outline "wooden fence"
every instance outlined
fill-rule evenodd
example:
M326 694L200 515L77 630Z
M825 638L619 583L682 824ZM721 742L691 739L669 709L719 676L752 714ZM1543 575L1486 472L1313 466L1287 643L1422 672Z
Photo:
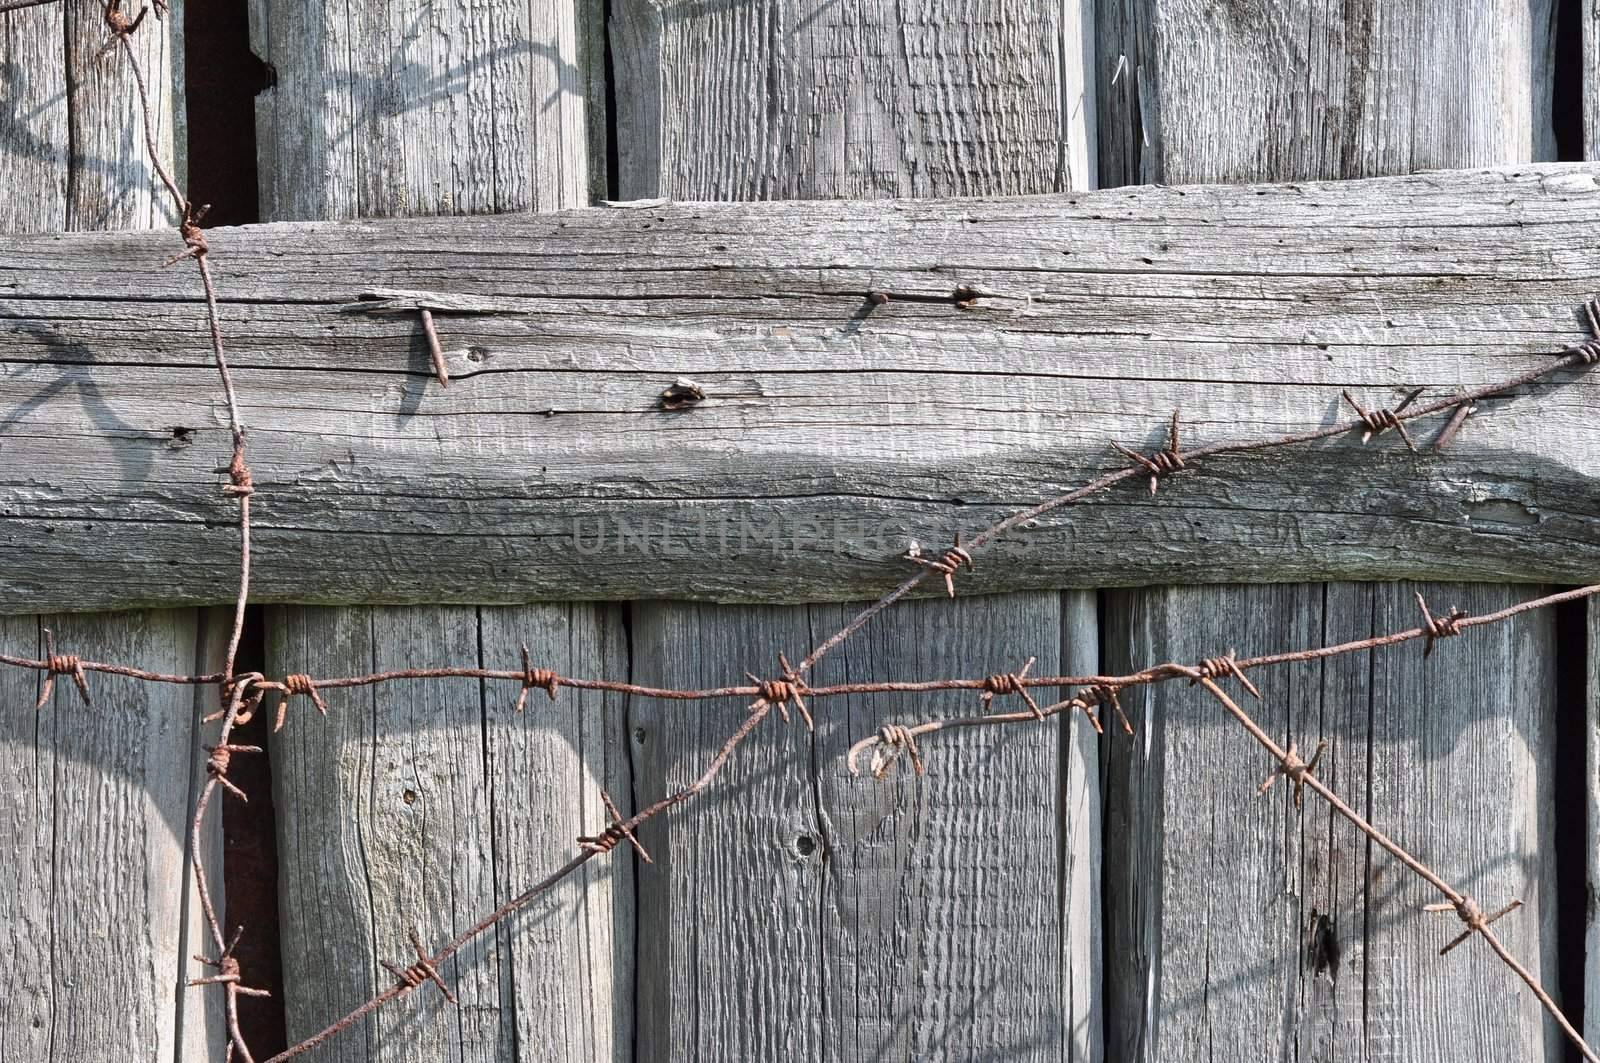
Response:
M260 222L209 234L254 451L259 653L265 674L341 674L448 663L514 666L519 645L558 673L712 687L803 652L900 577L909 541L931 548L1110 467L1107 439L1149 445L1175 405L1203 440L1323 423L1342 387L1378 397L1481 385L1585 337L1575 308L1600 289L1600 168L1542 165L1600 151L1600 9L1576 0L1117 0L1049 5L556 0L548 5L254 0L250 44L273 74L254 104ZM950 739L926 774L873 783L845 771L843 751L887 720L972 710L972 694L838 698L806 729L764 725L702 803L644 828L655 862L596 861L447 965L459 1008L421 994L365 1019L314 1059L1564 1059L1561 1037L1505 969L1453 952L1423 890L1317 804L1254 796L1263 760L1190 691L1170 685L1124 696L1137 733L1098 740L1081 715ZM216 668L238 565L229 507L212 489L227 442L192 274L159 270L174 222L154 193L127 78L91 0L64 0L0 16L0 610L0 649L42 653L44 628L75 652L180 673ZM1600 573L1600 453L1592 378L1540 399L1490 400L1447 451L1263 456L1048 518L985 555L957 598L909 601L817 667L817 683L1005 673L1032 656L1041 675L1359 639L1414 622L1413 590L1476 614ZM599 787L642 807L694 778L739 717L729 709L570 689L520 715L503 691L453 679L329 693L326 719L303 707L270 745L271 785L281 966L258 1055L318 1031L392 981L380 963L456 933L555 865L604 820ZM1600 976L1588 961L1599 753L1600 610L1530 614L1432 653L1372 653L1261 675L1262 725L1307 747L1330 740L1318 774L1475 894L1524 901L1503 934L1569 1010L1600 1030ZM185 864L187 809L203 777L198 717L215 695L106 678L89 713L64 686L37 716L38 676L0 670L0 911L0 1061L221 1057L218 1001L183 987L199 937ZM184 46L182 0L135 36L155 92L168 164L220 149L186 137L185 65L218 76L219 53ZM438 305L450 387L439 388L414 315L359 312L379 288ZM707 394L692 411L664 412L655 397L680 376ZM229 901L254 894L229 850Z

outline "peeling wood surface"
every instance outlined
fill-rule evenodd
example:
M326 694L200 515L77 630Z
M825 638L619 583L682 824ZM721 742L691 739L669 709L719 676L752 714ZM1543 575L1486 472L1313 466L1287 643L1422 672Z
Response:
M937 0L816 5L770 0L749 4L664 4L649 0L622 0L611 11L619 181L624 198L669 195L679 199L742 200L1022 194L1087 186L1092 164L1094 107L1085 27L1093 26L1093 5L1085 0L1049 5L1013 5L994 0L959 5Z
M273 743L274 794L279 837L285 1006L290 1044L315 1032L393 981L379 961L404 965L414 958L406 934L414 928L429 945L453 936L536 880L604 819L597 788L626 793L627 773L620 697L565 689L553 704L537 691L522 715L514 713L516 686L464 680L410 681L324 693L331 712L323 719L305 698L290 703L291 720ZM452 1008L437 992L419 992L405 1005L380 1011L322 1050L326 1059L619 1060L629 1058L632 972L631 868L623 860L594 863L502 927L479 938L440 970L462 1003ZM474 661L526 641L536 660L565 674L626 675L626 648L616 607L576 604L481 610L463 607L281 609L268 614L268 666L272 673L361 671Z
M1255 794L1270 764L1249 737L1199 691L1168 684L1123 695L1139 734L1110 748L1107 827L1107 1046L1110 1057L1134 1060L1344 1060L1353 1052L1408 1059L1562 1059L1559 1033L1519 982L1479 942L1441 959L1436 951L1459 931L1459 920L1417 911L1438 896L1311 797L1296 811L1290 783ZM1555 712L1554 619L1543 612L1439 643L1429 659L1414 645L1255 673L1264 701L1243 703L1271 735L1295 742L1308 760L1320 740L1330 742L1317 774L1378 826L1491 911L1518 897L1526 906L1503 921L1507 946L1552 987L1556 973L1554 798L1552 764ZM1410 624L1417 613L1410 584L1159 588L1120 594L1109 611L1109 667L1119 670L1153 661L1201 659L1235 647L1241 656L1366 637ZM1538 586L1417 586L1441 613L1453 604L1478 614L1542 593Z
M1552 114L1554 0L1111 0L1100 5L1098 80L1102 186L1158 182L1229 182L1379 176L1435 168L1491 165L1556 158Z
M887 720L971 712L975 695L967 692L932 699L890 695L832 701L818 710L816 733L774 717L754 733L692 813L653 821L640 833L656 862L640 869L640 970L653 973L640 987L638 1046L648 1058L916 1058L1099 1059L1096 968L1098 795L1083 777L1094 772L1094 744L1080 723L971 731L928 746L928 776L905 772L883 782L849 775L842 758L850 743ZM817 667L817 683L1010 671L1020 654L1039 657L1035 669L1092 666L1097 650L1092 595L1027 594L906 604L889 621L866 629ZM849 606L741 607L662 602L641 610L634 631L635 678L638 682L698 686L724 682L732 661L758 668L781 646L793 654L844 624ZM637 805L688 782L737 723L744 706L639 701L632 710Z
M275 70L273 84L257 97L256 117L262 217L288 220L545 210L583 203L605 191L605 149L602 16L598 0L562 0L549 4L429 2L415 0L373 5L356 0L250 0L252 50Z
M212 240L257 476L261 599L436 601L676 593L700 598L792 600L878 593L905 572L896 559L912 537L930 546L1118 465L1107 441L1155 445L1171 408L1182 407L1191 441L1260 437L1344 418L1340 387L1385 406L1416 385L1435 397L1521 371L1584 337L1577 307L1599 287L1596 168L1553 166L1328 184L1114 191L1002 202L662 206L658 209L215 230ZM212 371L204 369L194 280L150 267L161 253L156 237L123 234L0 238L7 356L0 398L13 411L1 435L4 601L70 606L225 600L232 585L234 540L216 468L226 451ZM1486 404L1449 451L1413 457L1391 437L1362 448L1357 437L1213 464L1175 477L1156 507L1133 485L1041 522L997 549L967 584L976 589L1188 579L1592 577L1599 562L1592 383L1583 378ZM539 314L439 318L454 380L438 390L415 321L344 312L356 294L379 286L538 300ZM899 300L868 313L864 291L941 294L965 283L982 289L976 308ZM684 414L658 410L657 394L679 374L699 380L709 399Z

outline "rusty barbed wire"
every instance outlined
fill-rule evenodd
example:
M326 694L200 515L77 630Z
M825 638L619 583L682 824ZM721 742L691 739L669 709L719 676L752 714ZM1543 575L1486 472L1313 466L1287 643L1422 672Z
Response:
M103 54L120 49L136 83L148 159L175 208L184 249L164 264L193 260L201 278L212 350L225 396L233 445L223 492L237 503L240 534L239 581L223 669L210 675L169 675L57 653L49 631L43 660L0 654L0 664L43 672L40 708L49 700L55 677L69 674L88 705L87 672L102 672L143 681L218 686L224 707L204 720L222 723L216 743L205 746L205 778L191 817L190 850L197 894L216 958L195 957L219 973L190 980L192 986L225 989L229 1055L254 1063L238 1027L237 998L268 993L244 985L235 952L243 927L226 940L212 900L201 844L204 817L216 788L249 800L227 777L233 754L260 753L262 748L230 742L234 727L249 720L269 693L277 693L275 731L284 725L288 698L305 695L323 715L330 711L321 692L400 680L460 677L518 682L517 712L532 689L544 689L552 700L561 686L667 699L752 698L747 714L694 781L625 818L607 792L599 792L609 820L600 833L576 837L577 852L567 862L429 955L414 928L408 935L417 959L406 967L382 962L397 981L340 1020L267 1061L277 1063L308 1052L386 1003L431 982L453 1003L456 999L438 969L472 939L517 911L589 862L627 841L643 860L652 860L635 834L639 826L688 802L710 785L736 750L774 709L787 722L791 705L813 726L806 699L856 694L977 689L984 714L909 725L890 722L848 750L847 766L856 773L860 754L872 748L871 772L881 779L904 756L919 776L926 770L917 739L940 730L1045 720L1063 712L1081 711L1101 733L1100 707L1112 707L1126 734L1134 731L1117 697L1126 688L1183 678L1206 688L1279 763L1259 790L1264 793L1280 775L1290 779L1297 806L1308 787L1381 847L1436 888L1446 900L1428 911L1455 911L1467 929L1440 951L1447 953L1474 934L1483 937L1498 957L1522 979L1587 1060L1597 1058L1531 973L1510 955L1489 927L1521 904L1516 900L1489 915L1356 814L1314 775L1324 745L1305 763L1292 745L1281 750L1217 684L1230 678L1260 698L1245 670L1366 651L1424 638L1426 657L1439 640L1531 610L1600 593L1599 585L1549 595L1481 616L1434 615L1418 593L1423 626L1339 645L1240 659L1231 652L1190 665L1169 661L1126 676L1030 676L1033 657L1015 672L920 682L843 683L813 688L803 678L828 653L936 573L954 598L956 573L974 568L973 552L1029 521L1142 474L1156 494L1160 479L1207 458L1299 444L1362 430L1362 443L1392 429L1416 452L1406 422L1448 410L1453 414L1434 446L1447 446L1477 401L1509 392L1566 369L1600 365L1600 300L1583 305L1592 336L1520 375L1418 406L1419 387L1394 409L1365 409L1347 390L1343 395L1357 419L1278 437L1180 448L1180 410L1171 414L1166 448L1145 455L1112 441L1110 445L1132 464L1011 515L931 558L914 545L903 557L919 569L812 649L795 667L780 653L780 679L763 679L746 672L751 685L690 690L567 677L534 665L524 644L521 669L453 668L404 669L358 676L318 678L298 672L273 681L259 672L234 674L252 572L250 506L255 487L246 459L246 434L225 352L209 248L201 223L208 208L189 203L160 159L143 71L130 43L149 9L127 16L118 0L106 0L102 16L108 35ZM431 312L422 309L421 322L439 384L449 380ZM1079 689L1062 701L1041 708L1029 691L1049 687ZM989 712L998 696L1018 696L1027 710ZM52 1L26 0L0 6L0 14ZM958 288L957 306L975 293Z

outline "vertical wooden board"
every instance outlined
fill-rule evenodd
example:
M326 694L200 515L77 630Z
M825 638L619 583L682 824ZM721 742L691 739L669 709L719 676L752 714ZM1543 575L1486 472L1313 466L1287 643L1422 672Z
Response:
M1129 690L1122 696L1137 732L1109 743L1105 870L1108 1058L1129 1060L1280 1059L1294 1052L1299 1001L1315 992L1301 989L1303 896L1330 892L1330 879L1352 880L1347 851L1336 869L1306 855L1324 843L1279 792L1257 801L1255 791L1269 764L1241 730L1186 683ZM1321 642L1321 586L1273 585L1241 587L1167 588L1117 594L1108 611L1106 666L1114 674L1173 659L1190 663L1228 651L1265 652ZM1265 696L1256 716L1269 731L1311 748L1324 733L1316 669L1293 667L1253 677ZM1353 735L1336 734L1329 774L1337 778L1364 761L1364 713Z
M258 153L263 220L298 220L557 209L586 204L604 179L603 107L594 111L601 60L598 0L565 0L549 5L415 1L378 5L359 2L288 3L251 0L252 47L275 71L275 84L257 98Z
M1579 7L1582 39L1581 46L1582 59L1580 76L1583 89L1583 122L1585 158L1589 160L1600 159L1600 7L1592 3L1580 3Z
M71 147L66 194L66 229L78 230L153 228L177 223L177 216L148 159L142 113L130 65L120 48L101 54L106 37L103 0L63 0L65 60L68 72L69 140ZM186 179L186 144L183 97L182 0L173 0L168 17L158 20L152 11L129 40L145 74L154 128L151 132L165 166L182 187Z
M305 697L291 701L286 726L273 740L274 794L279 837L285 1007L291 1043L319 1030L394 980L379 961L405 966L414 957L406 936L413 928L430 946L455 934L494 907L495 885L483 736L482 691L474 679L406 681L325 693L330 712L321 718ZM268 669L275 674L359 674L443 661L470 662L477 658L477 615L472 607L379 609L279 609L269 615ZM462 1004L454 1009L436 992L417 992L406 1002L379 1011L323 1050L327 1059L501 1059L509 1053L513 1037L496 949L473 947L440 968Z
M1311 796L1300 812L1282 781L1261 798L1254 794L1270 763L1242 730L1195 690L1169 683L1124 699L1137 707L1140 734L1112 749L1110 792L1117 800L1107 824L1108 975L1108 1050L1111 1057L1168 1060L1406 1058L1560 1059L1560 1047L1537 1004L1484 948L1436 956L1460 926L1418 910L1437 897ZM1490 907L1514 895L1528 905L1507 929L1507 942L1553 985L1555 948L1549 730L1553 711L1553 628L1534 616L1440 644L1429 660L1415 646L1251 673L1265 700L1245 706L1270 733L1309 756L1327 739L1318 774L1393 838ZM1119 596L1109 664L1116 670L1174 659L1191 663L1233 647L1248 655L1355 638L1415 625L1410 584L1165 588ZM1484 612L1538 593L1529 587L1422 586L1435 605ZM1516 703L1503 695L1516 675Z
M623 198L742 199L1029 193L1090 186L1094 117L1087 1L1039 9L991 4L896 6L868 0L818 8L767 0L752 6L677 8L630 0L613 9L611 40L616 77L618 181ZM1083 858L1098 846L1098 821L1067 832L1059 817L1099 797L1094 774L1061 772L1059 749L1049 755L1059 792L1050 803L1057 905L1047 937L1056 954L1047 992L1011 994L991 982L982 988L1023 1011L989 1016L957 987L977 991L995 926L974 922L940 925L960 906L936 891L908 891L895 858L907 839L854 838L855 820L827 846L817 845L817 826L782 818L796 794L810 794L810 817L838 766L819 761L815 744L786 748L803 763L779 766L770 744L754 754L758 775L742 802L767 847L726 863L717 882L731 896L766 895L775 882L802 898L819 896L819 855L835 844L854 861L848 887L809 903L823 909L761 922L734 939L733 961L762 981L786 977L812 1009L793 1016L793 1005L747 1013L721 993L708 1000L705 976L670 947L674 938L692 934L703 858L693 850L641 878L641 972L660 972L641 984L639 1043L645 1053L684 1059L706 1049L774 1045L859 1058L875 1049L944 1051L932 1041L1000 1030L1027 1054L1098 1058L1098 990L1093 977L1066 984L1064 971L1094 967L1085 920L1094 874ZM837 608L750 612L647 603L639 606L636 632L695 633L694 673L720 685L747 668L771 675L780 649L794 657L825 635L813 619ZM1028 833L1043 830L1037 808L1014 823L1008 794L982 793L960 809L925 805L914 822L923 836L961 837L975 821ZM640 759L639 796L651 795L710 755L734 716ZM827 930L837 902L872 906L891 896L899 906L870 949L844 953L843 929ZM966 630L1007 630L1005 617L1038 608L1025 596L977 599L954 606ZM948 854L943 884L956 888L963 873L988 866L985 853ZM691 665L655 664L642 637L634 668L683 674ZM1058 607L1034 638L1056 648L1062 632ZM900 645L874 668L919 662L910 648ZM969 652L984 659L1014 649L978 641ZM950 965L899 974L925 957L943 957ZM757 615L766 632L786 639L752 639L749 626ZM639 709L682 724L681 709ZM923 941L922 927L945 930L945 941ZM761 971L762 955L781 954L781 966ZM914 986L931 994L915 1004L904 996ZM857 650L850 655L859 671L872 659ZM899 632L895 613L876 623ZM1074 644L1093 644L1079 629Z
M542 690L530 690L524 713L514 712L518 688L513 684L486 684L484 748L492 808L496 903L508 900L551 871L580 834L597 834L608 821L600 793L603 787L625 813L629 812L631 781L625 697L564 687L552 702ZM501 992L514 1006L516 1057L521 1060L624 1061L633 1058L634 861L629 850L619 850L608 859L591 862L497 932L491 941L502 957ZM621 607L581 603L481 609L480 641L484 667L515 667L519 643L528 643L535 665L573 676L626 677L628 651Z
M968 731L929 739L924 749L929 774L919 779L906 765L882 782L849 774L844 757L850 745L888 720L914 721L977 711L978 694L878 695L833 699L820 707L814 743L822 835L820 913L829 1053L847 1059L914 1058L1098 1059L1098 791L1081 776L1098 770L1093 734L1084 719L1053 719L1039 726ZM1098 646L1092 593L1008 595L1005 610L984 601L921 601L906 605L887 623L866 628L818 666L816 684L1007 673L1033 655L1037 674L1097 670ZM810 608L813 637L822 637L849 620L850 606L818 606Z
M22 1060L173 1059L180 1045L203 1048L204 1031L180 1030L180 1011L199 1021L182 985L187 953L202 946L186 938L186 846L193 782L197 696L195 688L95 674L90 679L93 707L84 706L70 677L57 678L52 697L36 712L41 675L8 668L0 679L5 711L0 714L0 773L9 781L0 802L0 850L8 855L0 881L0 905L9 928L0 943L0 1058ZM190 672L196 664L196 614L192 611L7 618L0 630L8 645L32 654L43 653L42 627L54 629L59 650L92 659L131 662L157 671Z
M1430 658L1415 648L1373 654L1370 818L1491 913L1516 898L1525 906L1495 925L1506 946L1556 994L1557 955L1553 764L1556 654L1554 616L1547 609L1438 643ZM1367 1045L1374 1055L1434 1060L1474 1057L1556 1061L1564 1058L1565 1041L1528 992L1479 940L1440 957L1437 951L1462 929L1454 913L1422 914L1419 906L1439 899L1389 858L1375 852L1370 856L1366 972ZM1411 590L1419 589L1436 613L1457 606L1471 614L1486 613L1547 592L1548 588L1498 585L1382 584L1374 602L1373 629L1384 632L1414 625L1418 614Z
M612 9L620 190L623 198L748 199L1021 194L1086 187L1093 99L1084 83L1086 3L1078 0L1056 5L954 4L939 0L908 5L862 0L820 6L777 0L727 5L663 5L647 0L626 0Z
M625 794L626 776L617 749L621 707L596 694L568 690L551 706L540 691L523 717L512 713L517 686L465 679L428 679L325 692L331 712L322 719L305 698L290 703L288 722L272 746L279 843L286 1010L291 1042L314 1033L393 981L378 961L405 965L412 928L430 947L452 937L561 862L596 817L597 790L580 782L590 770ZM611 1059L626 1046L631 974L631 900L626 873L595 868L561 889L528 912L473 941L443 969L462 1005L453 1009L435 992L422 992L382 1010L321 1050L338 1059ZM482 621L474 607L282 608L268 612L268 669L276 674L346 675L430 665L475 665L483 651L496 667L514 667L523 640L539 666L582 675L626 672L618 620L610 609L574 605L487 610Z
M13 233L48 231L65 227L68 174L67 158L70 150L66 71L62 62L63 5L53 4L0 15L0 187L9 191L0 201L0 232Z
M823 827L812 769L813 737L798 718L786 724L775 712L737 749L706 794L680 811L645 823L639 836L655 862L638 868L638 996L636 1052L648 1059L820 1059L824 1042L824 971L819 905L824 873ZM812 634L805 608L659 603L637 610L633 631L634 681L647 685L700 688L724 685L740 677L731 660L764 675L775 672L779 652L801 655ZM694 780L746 713L745 703L635 700L630 709L635 804L641 808Z
M1119 184L1348 178L1554 158L1552 0L1266 0L1262 2L1214 3L1209 0L1115 0L1101 5L1098 68L1102 184Z
M40 675L6 668L0 678L0 836L0 911L9 932L0 936L0 1059L69 1060L96 1058L161 1059L203 1053L219 1042L220 997L180 988L198 947L187 856L189 811L198 764L195 689L98 675L91 678L94 708L83 707L69 678L58 678L51 702L35 714ZM0 16L0 232L149 227L169 218L150 168L129 65L121 54L96 57L104 36L101 5L95 0L69 0ZM176 673L202 672L211 649L201 643L194 610L6 619L0 629L7 648L41 655L43 626L56 630L59 651ZM149 18L134 39L152 97L158 153L180 173L184 147L181 118L181 1L164 24ZM203 843L213 847L221 835L212 824L203 833Z
M552 5L441 3L281 3L252 0L252 48L276 70L276 84L257 98L258 156L264 221L556 209L586 204L606 184L603 31L600 0L564 0ZM292 1038L304 1035L369 996L378 978L372 960L403 958L405 919L433 942L469 924L570 854L581 822L592 828L596 794L573 781L591 777L625 793L627 776L604 737L608 699L566 690L562 703L526 717L508 717L503 690L451 683L448 698L419 683L373 689L363 711L396 722L390 733L341 730L344 758L332 761L316 744L287 739L276 747L281 852L296 851L297 867L284 869L285 979L303 984L287 1003ZM613 1059L628 1048L631 1017L631 886L625 872L596 870L467 948L454 965L464 1009L448 1016L424 993L424 1028L436 1051L457 1058ZM508 668L517 660L512 628L524 624L535 657L567 662L580 674L616 675L627 665L614 614L579 606L487 611L463 610L274 610L271 622L289 626L287 650L309 653L308 624L338 636L315 671L368 671L373 660L459 664L477 660L481 643ZM385 1012L334 1052L410 1056L419 1034L409 1023L407 1005L392 1019ZM298 808L308 794L348 792L353 786L371 792L369 803L316 810ZM446 719L397 721L393 714L440 697ZM419 894L418 860L448 873ZM327 953L347 948L351 963Z

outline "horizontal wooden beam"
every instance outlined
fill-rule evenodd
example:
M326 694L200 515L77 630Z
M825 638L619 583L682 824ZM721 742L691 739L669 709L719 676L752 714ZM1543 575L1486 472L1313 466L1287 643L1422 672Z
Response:
M213 230L209 236L254 468L258 601L505 602L550 598L844 599L876 593L903 576L908 542L932 547L1124 463L1108 442L1154 449L1174 408L1182 408L1190 445L1268 436L1342 420L1341 388L1377 408L1420 386L1434 399L1516 374L1586 338L1579 306L1600 288L1600 165L1551 165L1325 184L1134 189L1010 200L623 205L542 215L276 225ZM158 267L176 249L170 232L0 237L0 597L8 611L227 601L235 581L237 536L218 470L230 449L193 269ZM985 552L965 584L969 591L1193 581L1390 577L1554 581L1600 579L1600 420L1595 379L1572 373L1483 404L1447 451L1428 448L1439 424L1414 426L1415 456L1391 432L1215 460L1173 476L1155 498L1136 480L1034 522ZM451 382L438 385L414 307L433 310ZM666 411L659 395L685 376L705 399Z

